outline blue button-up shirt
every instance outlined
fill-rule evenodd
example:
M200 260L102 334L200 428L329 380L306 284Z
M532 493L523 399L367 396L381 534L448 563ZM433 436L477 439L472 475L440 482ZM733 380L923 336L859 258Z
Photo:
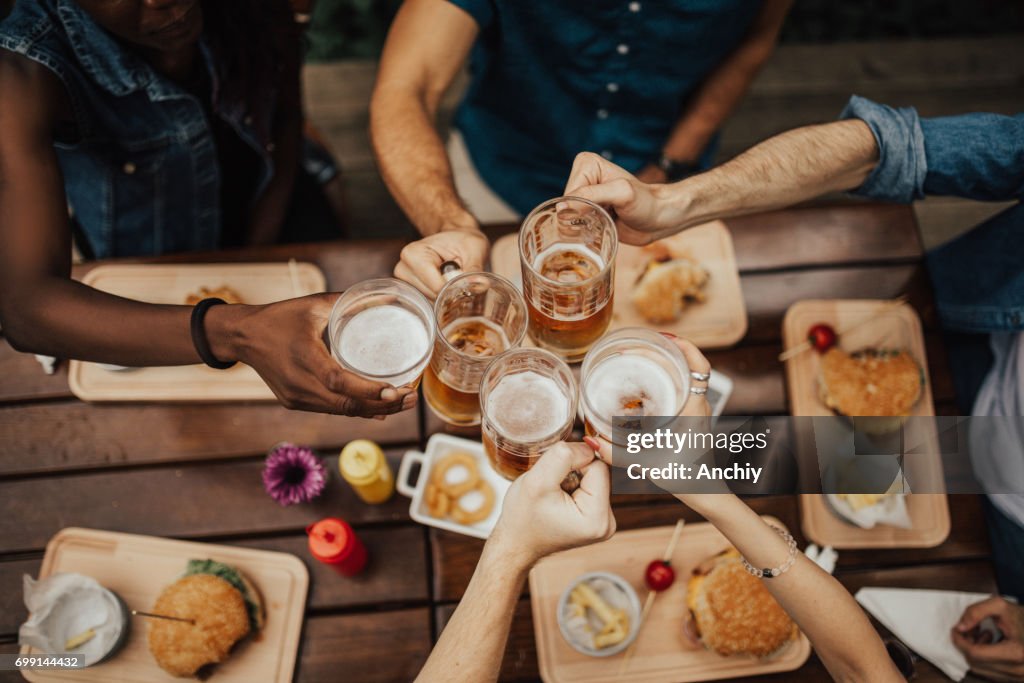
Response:
M909 202L930 195L948 195L986 201L1024 199L1024 114L1009 116L981 113L939 118L920 118L914 108L896 109L853 96L840 118L861 118L873 131L879 150L879 163L855 194L888 201ZM968 332L986 332L1024 330L1024 206L1019 203L971 231L928 253L928 269L935 288L937 306L945 328Z
M740 43L761 6L760 0L449 0L472 16L481 32L471 56L472 81L455 119L477 170L492 190L523 215L542 202L560 194L576 153L586 150L598 152L632 172L657 159L688 98L708 74ZM705 151L705 164L713 150Z

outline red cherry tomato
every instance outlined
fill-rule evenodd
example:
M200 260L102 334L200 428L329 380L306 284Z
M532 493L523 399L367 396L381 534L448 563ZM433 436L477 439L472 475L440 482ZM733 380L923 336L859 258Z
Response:
M673 584L675 577L674 571L668 562L658 559L649 563L646 569L645 576L645 581L648 587L654 591L662 591L667 589Z
M810 328L807 338L812 347L821 354L836 345L837 335L834 329L830 326L826 324L816 324Z

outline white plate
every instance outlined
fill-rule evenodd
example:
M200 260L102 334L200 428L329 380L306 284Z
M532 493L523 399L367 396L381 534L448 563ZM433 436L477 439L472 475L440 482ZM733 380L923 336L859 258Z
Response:
M442 529L483 539L488 538L496 523L501 511L504 497L511 483L494 471L489 462L481 443L444 434L435 434L428 440L425 452L409 451L405 453L398 470L396 485L400 493L411 498L410 515L415 521ZM442 519L434 517L428 513L423 497L436 460L454 451L464 452L476 457L480 475L492 486L495 494L494 504L490 515L485 519L473 525L460 524L448 518ZM415 482L409 482L412 466L418 463L421 469Z

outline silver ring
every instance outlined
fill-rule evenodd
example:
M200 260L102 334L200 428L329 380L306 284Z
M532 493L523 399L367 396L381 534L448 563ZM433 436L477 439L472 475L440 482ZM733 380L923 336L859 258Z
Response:
M705 395L708 390L706 387L690 387L690 393L697 395Z
M441 264L439 269L446 282L449 281L462 274L462 268L457 262L449 260Z
M694 380L699 381L705 382L709 380L710 376L710 370L706 373L702 373L691 371L690 375Z

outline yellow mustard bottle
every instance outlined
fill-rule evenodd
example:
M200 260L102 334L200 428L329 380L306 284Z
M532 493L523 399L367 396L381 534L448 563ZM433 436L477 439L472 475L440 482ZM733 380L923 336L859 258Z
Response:
M369 440L361 439L350 442L344 447L339 458L339 469L342 476L353 488L357 495L367 504L378 504L386 502L393 495L395 486L394 477L382 450L377 444Z

